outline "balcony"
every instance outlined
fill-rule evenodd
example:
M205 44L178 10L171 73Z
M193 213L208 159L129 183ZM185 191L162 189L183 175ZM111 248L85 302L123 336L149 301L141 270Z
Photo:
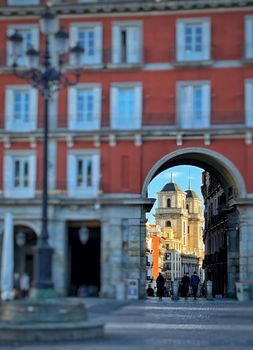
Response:
M243 134L247 131L252 131L253 125L251 128L246 125L244 121L244 112L222 112L212 111L210 128L194 128L188 129L178 126L176 122L176 115L169 112L167 113L143 113L141 122L139 127L129 125L129 123L124 127L123 122L121 123L121 127L119 129L111 128L111 119L109 113L102 113L101 120L97 116L93 122L87 122L83 121L83 126L78 128L72 129L69 128L70 120L67 113L59 113L50 118L50 131L65 132L72 132L77 134L81 133L84 135L85 133L90 134L95 131L102 134L111 131L123 133L123 134L140 132L148 134L151 132L152 134L159 133L157 134L165 133L172 138L176 138L178 133L182 134L186 137L190 137L193 135L203 138L205 133L207 132L214 135L234 134L239 132ZM33 132L40 132L43 125L44 116L40 113L36 116L37 122L37 128ZM2 114L0 117L0 129L5 129L6 114ZM167 208L157 210L157 214L165 214L169 211L172 212L179 209ZM20 133L16 127L13 133ZM67 108L67 102L64 100L65 108ZM180 209L183 214L185 209ZM22 127L19 131L22 132Z
M142 69L144 65L160 64L165 65L163 69L166 69L166 65L170 64L176 69L186 67L203 67L212 65L222 67L228 65L235 64L235 61L240 61L245 64L253 64L253 54L248 54L245 46L241 44L234 44L230 42L226 45L212 45L210 52L210 57L207 59L201 58L191 58L190 56L183 59L178 59L176 45L159 47L155 51L153 47L143 46L136 49L132 57L130 57L124 49L116 61L112 47L107 47L99 49L94 49L94 56L96 59L89 58L86 63L84 58L83 66L84 70L88 70L127 69ZM7 59L8 54L6 49L0 51L0 67L7 67L8 65ZM72 68L70 64L68 55L65 55L60 58L62 63L67 69L71 70Z

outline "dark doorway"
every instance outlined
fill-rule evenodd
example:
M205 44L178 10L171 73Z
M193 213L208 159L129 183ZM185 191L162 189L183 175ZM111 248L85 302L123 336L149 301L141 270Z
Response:
M33 249L37 242L37 237L34 231L32 231L29 227L23 226L15 226L14 231L14 273L18 274L19 276L23 273L27 273L31 282L33 279Z
M68 227L69 251L70 277L69 286L69 295L74 296L98 296L100 288L100 248L101 236L99 223L83 222L81 223L70 223ZM87 241L81 241L79 231L85 227L88 233Z

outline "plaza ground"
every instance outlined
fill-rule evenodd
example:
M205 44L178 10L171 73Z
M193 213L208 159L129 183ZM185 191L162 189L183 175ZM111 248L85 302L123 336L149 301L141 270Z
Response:
M125 350L175 350L205 350L214 349L239 350L244 349L253 350L253 302L240 302L233 300L220 300L208 301L201 299L195 301L191 299L186 300L172 301L167 298L160 301L156 298L139 301L124 302L106 299L84 298L90 317L102 319L105 323L105 336L100 339L89 340L77 343L42 344L7 346L0 346L0 350Z

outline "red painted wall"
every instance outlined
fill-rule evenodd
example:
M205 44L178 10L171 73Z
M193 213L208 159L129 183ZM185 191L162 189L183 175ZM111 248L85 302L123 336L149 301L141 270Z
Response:
M136 69L130 70L108 69L93 71L85 71L81 74L80 83L100 83L102 88L102 127L109 127L110 87L112 83L121 82L141 82L143 87L143 125L176 125L176 83L180 81L197 80L210 80L212 95L212 124L233 124L244 123L244 79L253 79L253 70L252 65L246 65L242 63L238 68L218 68L208 67L176 68L169 70L148 70ZM106 139L102 139L100 147L96 148L92 141L74 141L73 149L99 149L101 156L101 188L104 193L140 193L146 176L150 169L160 158L177 149L188 147L205 147L220 153L232 161L244 176L248 192L253 192L253 168L251 164L253 157L253 146L245 144L244 139L226 139L212 140L211 145L207 147L202 140L185 140L182 147L176 146L176 140L143 140L142 146L135 146L133 136L131 140L116 140L116 147L111 147ZM67 30L71 22L101 22L103 26L103 45L105 49L105 55L110 56L112 22L124 20L143 20L143 31L144 63L173 63L175 43L175 24L177 18L192 17L206 17L211 19L212 57L217 60L240 60L243 54L244 32L244 21L245 15L253 14L253 10L246 10L240 11L206 11L183 13L154 14L142 16L100 16L88 17L84 16L61 19L61 23ZM65 137L58 137L57 154L57 189L62 190L66 189L67 146ZM25 84L22 80L15 77L10 73L1 73L0 78L0 128L4 128L5 110L5 86L13 84ZM59 92L58 115L58 128L67 128L67 88ZM34 19L15 20L10 18L0 22L0 51L4 52L6 48L6 32L7 24L22 23L37 23ZM35 149L38 156L38 184L41 184L42 154L42 146L39 141ZM30 149L30 143L12 141L10 149ZM42 101L40 97L38 126L43 127L43 118ZM2 156L6 150L0 144L0 182L2 187Z

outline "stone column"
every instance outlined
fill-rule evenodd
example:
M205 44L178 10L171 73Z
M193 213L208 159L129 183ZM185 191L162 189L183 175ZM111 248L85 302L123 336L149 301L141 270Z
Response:
M146 224L147 220L146 218L144 209L143 208L141 213L140 228L140 280L139 297L143 299L144 298L146 298L146 249ZM152 270L152 265L151 268Z
M227 297L235 297L235 283L239 278L239 222L238 213L234 212L228 214L227 235Z
M117 213L115 209L115 216L113 217L112 213L108 212L108 219L102 221L101 251L101 296L114 297L117 299L124 299L125 295L125 277L122 268L123 263L122 262L123 259L122 254L122 237L121 218L116 217Z
M57 294L64 297L67 293L67 279L69 275L67 270L67 266L69 266L67 253L68 253L66 245L67 240L66 233L66 221L58 221L50 220L49 225L50 238L49 241L50 244L54 250L53 259L52 270L52 274L53 278L54 288Z
M101 281L100 296L103 297L112 297L114 296L114 292L113 287L110 280L111 276L110 265L110 237L109 220L105 219L103 219L101 223Z
M250 298L253 299L253 233L253 206L247 205L249 206L239 207L238 209L240 213L240 220L239 229L240 239L239 244L240 248L239 252L240 256L239 258L240 272L240 281L249 283L250 291Z
M14 253L13 230L13 219L11 213L6 213L4 220L4 232L2 250L2 255L1 278L1 295L3 300L13 300L13 282L14 260Z

